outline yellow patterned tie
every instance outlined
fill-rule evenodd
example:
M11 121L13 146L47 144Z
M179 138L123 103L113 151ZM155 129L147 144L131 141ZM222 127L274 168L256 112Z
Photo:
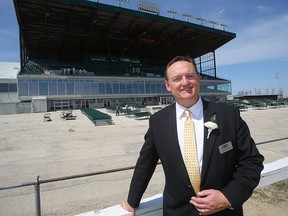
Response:
M190 112L189 110L185 110L186 122L185 120L184 129L184 159L186 168L192 185L194 189L196 194L200 191L200 175L198 161L197 148L195 138L194 128L194 124L190 116Z

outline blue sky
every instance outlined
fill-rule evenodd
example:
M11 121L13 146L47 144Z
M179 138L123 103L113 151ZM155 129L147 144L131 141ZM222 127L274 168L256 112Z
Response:
M160 16L172 17L166 11L171 10L183 13L225 24L230 27L225 30L236 33L236 38L217 50L216 52L217 76L232 81L232 94L234 95L241 91L246 91L254 94L257 92L262 94L276 92L280 89L284 90L284 95L288 97L288 1L280 0L208 0L148 0L159 5L160 12ZM0 62L19 62L19 41L18 26L12 0L1 0L0 11ZM128 8L136 10L138 0L130 0L130 3L121 3L122 7ZM118 6L118 0L99 0L99 2ZM181 15L175 15L174 19L187 20ZM190 22L198 23L197 20L190 19ZM209 22L205 25L209 26Z

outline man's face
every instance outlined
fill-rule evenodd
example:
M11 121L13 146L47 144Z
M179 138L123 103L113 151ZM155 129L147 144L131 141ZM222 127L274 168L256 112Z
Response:
M167 73L168 80L165 80L165 84L168 91L172 93L176 101L181 105L187 108L192 106L198 101L200 88L200 75L198 74L194 65L189 62L185 61L179 61L174 63L168 68Z

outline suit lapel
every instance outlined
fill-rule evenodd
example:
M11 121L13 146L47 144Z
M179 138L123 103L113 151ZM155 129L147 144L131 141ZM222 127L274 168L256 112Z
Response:
M175 161L182 161L183 163L183 159L182 157L178 139L177 128L176 115L176 111L175 102L174 104L170 106L170 109L166 114L167 121L164 127L167 127L168 129L166 134L164 135L168 137L168 140L171 140L171 151L175 156ZM184 163L183 164L184 166Z
M209 162L210 164L211 155L215 146L214 144L216 139L216 137L212 132L210 135L208 139L207 138L208 131L207 127L204 126L204 144L203 155L202 170L201 179L204 179L205 177L206 172L208 168ZM211 108L209 106L209 102L203 101L203 107L204 123L208 121L209 121L213 114L215 114Z

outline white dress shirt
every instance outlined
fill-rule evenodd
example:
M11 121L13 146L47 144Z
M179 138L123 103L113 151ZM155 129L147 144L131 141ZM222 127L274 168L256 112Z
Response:
M201 99L199 96L199 99L196 104L189 108L190 112L193 113L191 117L194 123L195 132L196 140L197 145L198 159L200 173L201 175L202 167L203 156L204 136L204 127L203 108L203 104ZM182 156L182 157L184 161L184 124L186 119L184 111L185 110L187 109L176 102L176 107L177 127L177 131L178 139Z

